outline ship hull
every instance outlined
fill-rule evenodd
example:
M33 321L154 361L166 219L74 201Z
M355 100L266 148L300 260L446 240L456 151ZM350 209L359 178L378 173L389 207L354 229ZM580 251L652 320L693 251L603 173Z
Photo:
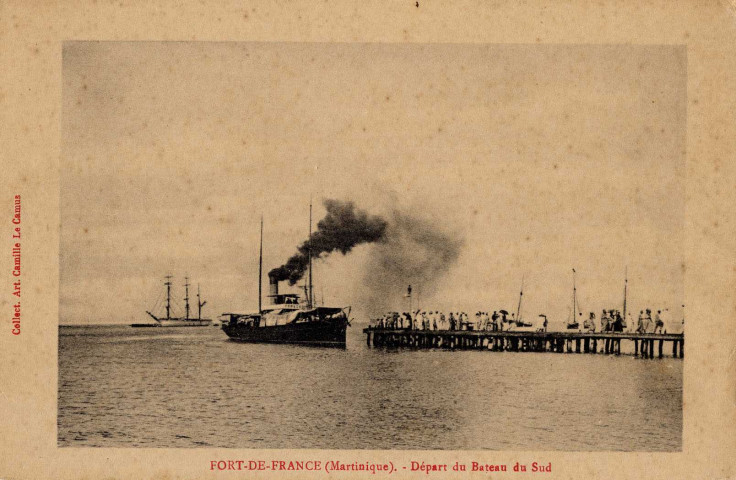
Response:
M231 340L248 343L259 343L292 344L345 348L347 322L333 322L317 321L273 326L257 327L242 324L234 325L223 323L222 329Z
M206 319L197 320L197 319L184 319L180 320L160 320L160 326L165 327L201 327L208 326L212 325L212 320Z
M209 319L182 319L180 320L176 319L172 319L168 320L162 319L164 320L158 320L157 323L145 324L133 324L130 326L139 328L142 327L204 327L213 325L213 321Z

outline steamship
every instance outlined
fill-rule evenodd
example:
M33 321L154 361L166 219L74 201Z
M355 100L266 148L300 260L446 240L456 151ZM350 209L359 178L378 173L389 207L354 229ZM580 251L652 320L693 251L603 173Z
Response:
M189 291L189 279L185 276L185 316L181 317L171 317L172 308L171 301L171 275L165 277L166 297L165 309L166 313L166 317L160 317L149 311L145 311L157 323L153 324L132 324L131 327L194 327L209 326L213 324L212 319L202 318L202 308L207 302L201 301L199 284L197 290L197 303L198 313L196 318L190 316Z
M345 348L347 328L349 324L350 307L337 307L315 306L313 298L311 252L309 258L309 281L305 288L305 302L301 302L298 294L279 294L279 281L276 276L269 274L269 294L270 304L264 307L261 304L261 288L263 249L263 222L261 219L261 234L259 264L259 308L257 313L224 313L222 317L222 329L232 340L251 343L295 344L316 346ZM310 207L310 241L311 239L311 205Z

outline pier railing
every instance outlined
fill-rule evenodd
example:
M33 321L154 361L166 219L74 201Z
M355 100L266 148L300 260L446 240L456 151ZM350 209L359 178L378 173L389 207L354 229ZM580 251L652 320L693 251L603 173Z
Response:
M368 346L380 347L431 348L502 351L574 353L592 353L621 354L621 342L633 342L633 355L648 358L663 358L666 344L669 342L673 358L684 358L684 334L613 332L581 332L549 331L545 332L509 331L479 331L394 329L375 327L368 327L363 330Z

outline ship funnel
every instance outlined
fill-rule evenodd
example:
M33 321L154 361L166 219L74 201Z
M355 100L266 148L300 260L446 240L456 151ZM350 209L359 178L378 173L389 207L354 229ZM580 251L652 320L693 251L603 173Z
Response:
M279 293L278 282L277 278L274 276L269 275L269 296L271 299L271 303L275 303L276 301L276 297Z

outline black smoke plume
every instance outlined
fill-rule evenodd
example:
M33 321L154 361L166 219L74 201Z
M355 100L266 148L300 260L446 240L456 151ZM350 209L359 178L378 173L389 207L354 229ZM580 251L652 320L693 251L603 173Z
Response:
M326 216L318 222L316 231L312 233L311 238L298 247L297 252L285 264L270 271L268 275L272 280L279 281L288 280L291 286L303 277L307 269L309 260L310 250L312 258L316 259L336 251L346 254L359 244L377 242L383 239L386 231L387 223L384 219L378 216L373 216L355 207L354 202L327 199L323 202L327 212Z

